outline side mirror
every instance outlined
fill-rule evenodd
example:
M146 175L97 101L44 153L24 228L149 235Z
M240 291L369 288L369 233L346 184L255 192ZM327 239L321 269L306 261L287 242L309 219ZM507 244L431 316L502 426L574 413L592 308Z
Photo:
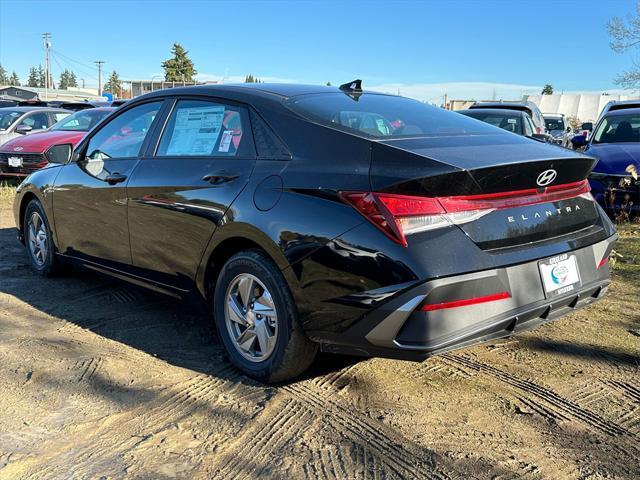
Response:
M576 149L581 148L586 146L588 142L587 141L586 137L583 135L575 135L571 140L572 146Z
M25 124L21 124L16 127L15 132L23 135L28 133L32 131L33 129L33 127Z
M65 164L69 162L71 158L73 150L73 146L70 144L57 144L59 145L54 145L49 148L46 153L46 156L49 162L55 164Z
M568 133L572 131L572 129L569 125L566 129L566 133L567 131Z

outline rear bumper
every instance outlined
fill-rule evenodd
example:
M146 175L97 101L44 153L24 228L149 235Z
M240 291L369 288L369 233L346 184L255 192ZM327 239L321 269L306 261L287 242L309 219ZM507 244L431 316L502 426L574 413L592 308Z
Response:
M401 293L385 304L369 312L366 316L337 338L320 345L324 351L417 360L439 353L491 339L509 336L558 318L599 299L606 293L610 280L609 264L599 265L608 256L617 237L614 235L606 240L568 253L575 254L580 274L581 286L567 293L553 297L546 297L539 270L538 260L502 268L428 281ZM509 292L511 297L489 302L431 311L422 311L420 305L435 304L445 301L481 296L501 291Z

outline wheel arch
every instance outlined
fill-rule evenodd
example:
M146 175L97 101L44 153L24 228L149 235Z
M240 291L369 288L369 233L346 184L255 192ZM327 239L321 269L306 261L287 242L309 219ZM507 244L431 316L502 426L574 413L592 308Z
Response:
M231 224L227 227L220 227L214 234L206 249L201 261L196 278L196 286L201 296L206 299L209 297L209 291L213 287L221 269L228 259L237 253L248 250L259 250L266 254L276 265L283 275L295 299L299 294L298 280L289 267L290 265L284 254L275 242L265 234L249 224Z

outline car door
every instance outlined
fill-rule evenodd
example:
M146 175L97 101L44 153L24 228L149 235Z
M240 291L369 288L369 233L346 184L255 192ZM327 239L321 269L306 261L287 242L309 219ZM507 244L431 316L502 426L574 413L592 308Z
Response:
M53 195L53 207L57 244L60 253L120 269L132 265L127 220L127 202L126 183L138 161L149 132L154 126L163 101L156 100L134 106L121 112L93 133L78 146L72 162L62 167L56 179Z
M227 209L246 185L255 162L255 151L248 112L244 106L220 100L193 98L181 98L174 101L162 132L133 172L128 185L129 204L128 213L133 265L139 274L158 282L185 289L190 287L207 244L217 226L224 220Z

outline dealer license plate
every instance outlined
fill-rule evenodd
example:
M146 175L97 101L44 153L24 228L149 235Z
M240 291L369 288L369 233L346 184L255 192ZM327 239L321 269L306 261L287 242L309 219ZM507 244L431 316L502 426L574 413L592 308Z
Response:
M22 157L17 157L11 156L13 157L8 157L8 165L12 167L20 167L24 164L23 163Z
M576 256L568 254L564 254L538 262L542 279L546 297L556 296L571 292L580 287L581 283Z

